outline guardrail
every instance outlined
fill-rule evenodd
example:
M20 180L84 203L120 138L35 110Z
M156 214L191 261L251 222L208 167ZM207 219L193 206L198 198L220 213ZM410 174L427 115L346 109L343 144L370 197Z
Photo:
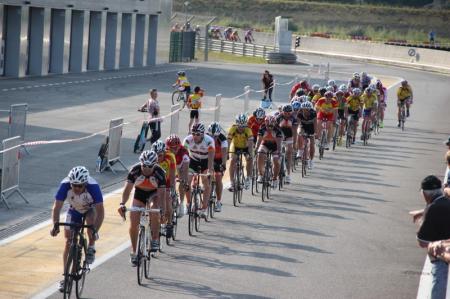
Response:
M253 57L261 57L266 58L269 52L277 51L279 49L273 46L259 45L254 44L250 43L236 42L222 40L212 39L208 39L208 47L210 51L229 53L236 55L246 56ZM197 37L196 43L197 48L204 50L205 48L205 38L201 37Z

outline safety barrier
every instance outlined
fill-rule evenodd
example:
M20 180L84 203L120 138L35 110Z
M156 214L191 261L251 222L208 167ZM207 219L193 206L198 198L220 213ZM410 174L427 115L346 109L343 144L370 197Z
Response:
M108 167L114 174L115 172L112 167L115 163L119 163L126 171L127 168L120 159L121 147L121 143L123 128L124 123L123 118L118 118L110 121L109 130L109 142L107 158Z
M247 43L239 42L235 42L222 40L208 39L208 47L210 51L224 52L242 56L261 57L265 58L269 52L277 51L277 48L273 46L259 45ZM205 50L205 39L198 36L197 41L197 48Z
M171 123L170 130L170 134L178 134L179 132L179 113L173 113L171 116ZM171 106L171 112L178 111L180 110L180 104L176 104Z
M3 140L3 149L1 182L1 201L5 204L8 209L11 209L7 201L8 198L15 193L18 193L21 198L27 203L29 203L25 197L22 193L19 188L19 167L20 159L19 150L21 138L19 135L14 137Z
M9 137L18 136L20 136L20 140L23 141L25 140L26 126L26 120L28 107L29 106L25 103L21 104L17 104L11 105L10 111L9 122L9 134L8 132Z

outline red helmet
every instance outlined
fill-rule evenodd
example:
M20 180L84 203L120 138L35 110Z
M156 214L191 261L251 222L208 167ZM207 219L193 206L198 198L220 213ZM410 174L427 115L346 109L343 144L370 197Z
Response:
M302 80L298 83L300 83L300 85L303 89L307 88L307 81L303 80Z
M165 142L167 147L175 147L180 145L181 144L181 140L180 140L179 136L175 135L176 134L172 134L167 137Z

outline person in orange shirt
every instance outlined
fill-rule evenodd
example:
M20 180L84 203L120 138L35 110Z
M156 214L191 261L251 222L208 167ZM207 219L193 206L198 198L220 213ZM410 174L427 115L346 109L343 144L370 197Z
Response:
M264 109L259 107L254 111L252 116L249 117L248 122L248 126L252 131L253 139L255 145L257 143L256 142L259 130L262 124L264 124L264 120L266 115Z
M327 135L327 144L324 146L327 151L329 148L328 144L330 143L332 137L335 117L336 112L338 108L338 103L333 97L333 92L327 91L324 95L324 97L320 98L315 105L316 111L318 111L317 120L318 118L318 137L322 136L322 131L323 127L322 126L323 122L326 122L328 134Z

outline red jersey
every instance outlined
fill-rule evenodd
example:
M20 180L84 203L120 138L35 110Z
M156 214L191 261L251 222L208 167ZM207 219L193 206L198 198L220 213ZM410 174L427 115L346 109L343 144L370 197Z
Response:
M259 130L261 126L264 122L265 121L258 122L257 118L253 115L248 119L248 126L252 131L252 135L255 137L257 137Z

